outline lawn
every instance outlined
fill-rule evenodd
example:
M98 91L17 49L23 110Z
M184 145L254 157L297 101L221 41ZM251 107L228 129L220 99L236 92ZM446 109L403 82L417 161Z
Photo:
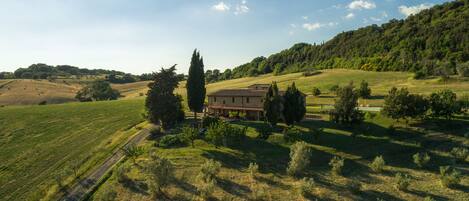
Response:
M464 117L448 122L431 120L424 122L413 122L408 126L378 115L359 126L351 127L340 126L328 121L324 115L321 119L303 122L295 127L301 130L299 138L308 143L313 150L311 157L312 162L303 176L314 178L316 184L309 198L323 200L422 200L428 196L438 200L465 200L469 195L468 162L454 164L447 151L457 146L468 146L469 142L463 135L469 131L464 125L469 125L469 119ZM285 171L289 160L289 146L293 143L285 141L280 131L284 125L280 125L277 131L266 140L257 139L258 130L266 125L262 122L248 121L231 122L235 126L248 127L248 137L239 147L231 148L222 147L216 148L203 140L197 140L194 147L164 148L154 147L154 140L149 140L143 145L147 153L137 159L135 164L129 160L122 165L132 168L127 176L131 179L124 182L118 182L115 173L106 183L102 185L94 197L97 201L106 192L113 191L117 193L117 200L153 200L142 167L149 160L148 153L155 152L160 156L168 159L176 166L176 180L172 186L166 189L166 197L175 200L191 200L197 196L196 188L197 184L196 177L200 166L206 159L213 159L222 163L222 169L217 178L217 186L213 195L214 200L249 200L253 193L253 183L249 178L247 168L250 162L256 162L260 168L260 175L256 182L259 187L265 189L267 200L300 200L296 192L299 179L288 176ZM439 166L453 165L464 173L460 185L450 189L442 187L439 183ZM405 173L411 175L412 181L408 191L399 191L394 187L395 181L393 176L397 173ZM333 156L340 156L346 158L343 176L332 175L328 163ZM412 161L412 155L418 152L428 152L431 156L430 166L419 169ZM387 165L383 173L373 173L367 165L378 155L383 155ZM357 193L350 184L353 180L360 183L361 189ZM391 124L396 129L390 129ZM437 121L439 126L434 126Z
M12 106L0 108L0 200L38 200L44 197L53 198L57 189L54 180L55 176L62 175L59 179L68 184L73 181L75 174L72 170L77 170L77 176L83 176L91 168L98 164L120 145L136 132L134 126L144 121L140 114L143 110L143 100L127 100L125 101L114 101L83 103L74 103L40 106Z

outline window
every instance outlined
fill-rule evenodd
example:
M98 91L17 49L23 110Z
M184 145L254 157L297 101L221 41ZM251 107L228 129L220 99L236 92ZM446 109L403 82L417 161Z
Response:
M232 97L232 103L236 102L235 101L235 97Z
M225 100L223 100L223 104L225 104Z
M249 97L246 98L246 103L249 103L250 99L249 101Z
M217 102L217 98L215 96L214 98L214 102Z

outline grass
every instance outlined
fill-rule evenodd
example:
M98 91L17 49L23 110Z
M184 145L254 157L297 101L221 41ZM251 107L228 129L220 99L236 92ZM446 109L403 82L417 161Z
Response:
M139 100L129 100L125 101L118 101L83 103L75 103L41 106L15 106L0 108L0 165L0 200L38 200L44 197L53 198L57 190L54 176L61 174L66 170L71 170L75 164L79 163L78 176L83 176L90 169L107 157L114 149L120 145L136 132L134 126L143 121L140 114L143 109L143 102ZM60 179L66 183L72 182L75 176L71 171L67 171Z
M315 178L316 185L309 198L324 200L375 200L379 198L386 200L421 200L428 195L439 200L465 200L469 187L469 177L465 175L457 188L448 189L436 184L439 178L438 166L452 164L447 152L451 147L469 143L462 135L467 131L463 125L469 124L469 119L462 117L451 122L439 122L446 134L437 139L432 137L432 133L441 132L432 128L433 122L412 122L410 127L378 115L359 126L351 127L343 127L327 121L327 116L322 116L322 120L306 121L296 126L302 131L301 139L307 142L313 150L312 163L303 176ZM101 188L106 189L114 189L118 195L118 200L152 200L150 191L141 167L149 159L148 153L153 152L170 160L175 165L177 181L165 191L167 196L175 200L190 200L197 195L196 191L198 167L207 159L213 159L222 163L222 170L218 177L218 183L213 200L224 200L229 197L238 200L249 199L252 193L252 185L247 168L252 161L259 165L260 174L256 183L267 188L269 200L299 200L295 190L300 179L287 176L285 170L289 160L289 143L284 141L280 129L266 141L256 139L259 129L265 126L264 122L238 121L231 124L248 127L248 138L240 147L232 148L221 147L216 148L202 140L197 140L194 148L190 147L170 148L166 149L154 147L151 140L144 144L148 152L139 158L128 175L130 179L126 182L118 183L113 175ZM412 179L409 190L405 192L393 188L395 173L409 174ZM422 169L412 163L412 154L423 151L429 152L432 157L429 168ZM335 155L345 158L343 176L332 175L328 163ZM382 155L387 165L383 173L373 173L367 165L378 155ZM359 192L349 184L357 181L361 186ZM457 166L460 170L469 171L469 167L463 164ZM391 134L387 128L392 124L398 128ZM126 165L133 166L128 161ZM422 132L423 127L426 131Z

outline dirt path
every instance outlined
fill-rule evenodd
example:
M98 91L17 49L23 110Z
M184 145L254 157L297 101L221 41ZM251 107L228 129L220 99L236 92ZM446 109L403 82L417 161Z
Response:
M79 201L81 200L96 187L102 177L116 164L125 157L123 152L121 149L117 149L109 158L107 158L101 166L97 167L86 177L81 179L70 188L67 193L61 200L72 201ZM134 136L129 140L127 142L124 146L125 147L138 144L142 141L148 136L150 135L150 130L157 126L151 126L151 127L143 129Z

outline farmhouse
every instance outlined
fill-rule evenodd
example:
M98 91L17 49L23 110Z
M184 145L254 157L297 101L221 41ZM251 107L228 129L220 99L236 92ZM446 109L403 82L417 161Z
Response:
M241 89L225 89L217 91L213 93L208 94L208 104L207 108L210 115L223 116L229 116L229 112L242 113L246 114L246 117L250 119L254 119L258 120L263 118L264 113L263 106L263 100L269 88L270 84L255 84ZM280 95L284 95L284 91L279 91Z

